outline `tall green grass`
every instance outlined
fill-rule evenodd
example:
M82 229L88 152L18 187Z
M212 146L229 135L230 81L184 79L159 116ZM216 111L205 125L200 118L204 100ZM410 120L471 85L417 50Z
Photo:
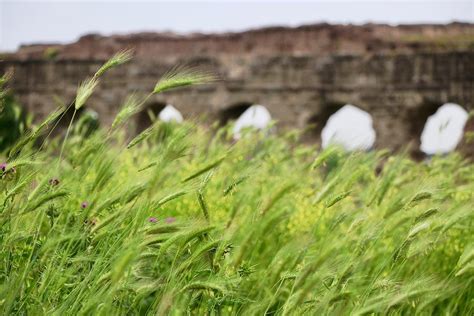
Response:
M250 133L237 142L232 142L231 129L227 127L214 131L189 123L178 125L157 122L132 140L124 130L145 102L136 96L126 100L113 125L85 137L74 129L75 121L71 120L67 138L47 138L38 149L36 138L46 134L67 107L59 109L12 147L1 172L0 221L0 314L57 315L182 315L300 315L423 314L467 315L474 312L474 236L473 232L474 166L455 153L445 157L436 157L427 163L415 163L402 154L390 155L385 151L346 154L334 147L322 152L308 145L295 145L295 132L280 136ZM183 85L182 77L194 84L208 81L209 76L187 71L181 76L174 73L157 82L155 93ZM77 101L94 93L81 84ZM101 68L100 75L117 64L110 62Z

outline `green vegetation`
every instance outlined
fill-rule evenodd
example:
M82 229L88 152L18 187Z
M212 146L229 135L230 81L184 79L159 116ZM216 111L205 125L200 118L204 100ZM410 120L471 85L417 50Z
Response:
M59 49L56 47L48 47L44 50L43 54L44 58L48 60L53 60L57 57L59 53Z
M4 87L7 82L13 74L12 72L7 72L4 76L0 77L0 152L4 151L7 149L17 141L25 131L29 125L30 118L28 118L25 112L15 99L9 90Z
M435 48L446 49L472 49L474 46L474 37L470 34L462 34L452 35L454 34L444 35L428 36L421 34L411 34L400 36L399 40L403 42L415 44L416 43L428 44Z
M474 236L473 232L474 166L455 153L445 157L436 157L428 163L417 163L400 154L391 156L387 152L345 153L334 147L318 153L315 147L295 145L296 132L278 136L251 132L237 142L232 142L230 127L211 130L188 123L176 125L155 121L152 126L133 139L128 137L124 127L141 108L144 101L133 95L127 100L111 126L84 134L72 120L64 139L46 137L41 145L34 144L69 107L60 108L19 140L10 150L0 172L0 314L57 315L160 315L169 314L276 315L423 314L470 315L474 309ZM156 92L191 84L207 82L213 78L188 70L184 75L168 75L157 84ZM100 80L100 74L80 86L75 107L86 101Z

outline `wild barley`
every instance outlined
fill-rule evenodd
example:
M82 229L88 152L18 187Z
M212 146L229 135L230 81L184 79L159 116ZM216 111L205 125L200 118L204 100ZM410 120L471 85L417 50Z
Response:
M114 130L116 128L132 116L140 111L140 107L141 103L135 95L130 95L126 100L118 114L116 116L111 126L111 130Z
M77 90L75 102L75 109L76 111L80 109L85 104L92 94L97 86L99 82L95 77L93 77L81 83Z
M201 71L197 68L192 68L183 66L179 66L172 69L168 72L158 81L153 90L153 94L158 94L169 90L188 86L205 84L212 83L218 79L211 73Z
M125 50L123 50L117 53L111 58L103 65L101 67L95 74L94 77L99 77L105 73L107 71L115 67L126 63L132 59L133 55L133 50L129 49Z

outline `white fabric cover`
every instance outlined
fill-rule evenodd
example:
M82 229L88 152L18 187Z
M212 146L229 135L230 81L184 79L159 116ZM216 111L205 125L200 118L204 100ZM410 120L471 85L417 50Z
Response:
M270 124L271 120L271 116L268 110L262 105L252 105L243 113L241 115L235 123L233 130L233 134L235 139L239 139L241 136L241 130L245 128L251 127L260 130L266 128Z
M444 154L453 151L461 140L463 136L463 131L468 118L468 112L461 107L460 105L452 103L446 103L437 110L436 113L428 118L422 133L421 136L421 143L420 150L429 155L438 154Z
M373 128L373 122L370 114L352 105L348 104L340 109L330 117L322 131L321 137L322 139L322 147L325 148L332 144L339 145L348 151L361 150L368 150L373 147L376 138L376 134Z
M183 122L183 118L180 112L172 105L168 104L159 114L159 118L160 120L165 122L169 122L173 121L179 123Z

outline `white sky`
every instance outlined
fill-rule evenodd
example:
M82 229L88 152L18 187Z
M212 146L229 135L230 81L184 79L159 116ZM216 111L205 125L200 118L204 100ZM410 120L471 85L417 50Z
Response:
M264 26L281 25L296 26L302 24L321 22L340 23L356 23L376 22L393 24L408 23L446 23L454 21L474 22L474 0L439 0L435 1L423 0L407 1L403 0L381 1L336 0L328 1L277 1L273 0L247 1L229 1L225 0L215 1L113 1L109 0L95 1L82 1L0 0L0 50L15 50L20 44L44 42L70 42L87 33L99 33L103 34L126 33L144 31L174 31L185 33L196 31L209 32L237 31Z

